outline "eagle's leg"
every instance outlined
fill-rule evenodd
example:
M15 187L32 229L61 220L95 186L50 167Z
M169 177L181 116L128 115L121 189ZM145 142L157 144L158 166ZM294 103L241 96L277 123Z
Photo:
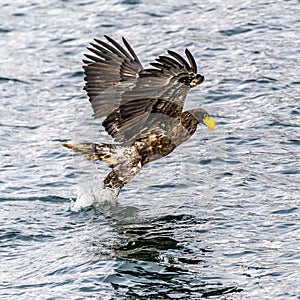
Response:
M141 160L140 159L136 159L130 160L130 158L124 162L120 164L115 166L112 170L107 176L104 180L104 187L106 188L117 189L119 190L128 182L141 170L142 166Z
M124 185L126 182L123 181L113 169L107 176L104 180L104 187L107 188L116 189L120 190Z

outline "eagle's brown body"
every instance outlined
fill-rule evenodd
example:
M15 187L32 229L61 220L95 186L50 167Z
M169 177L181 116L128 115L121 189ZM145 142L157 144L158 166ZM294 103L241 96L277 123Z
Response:
M97 44L91 44L94 48L87 48L97 56L87 55L88 60L84 60L85 66L86 82L85 89L90 97L90 101L94 110L94 118L106 117L102 124L107 132L114 138L117 144L95 143L63 144L75 152L84 154L87 160L96 160L105 161L112 170L104 180L104 187L115 189L119 190L138 173L144 164L167 155L172 152L175 148L193 135L199 122L203 123L212 130L214 126L212 118L201 108L183 112L182 110L185 98L189 89L203 82L204 77L197 73L197 68L193 57L186 48L186 53L189 63L175 52L168 51L172 57L160 56L152 65L156 68L150 69L144 69L130 46L123 37L123 41L127 51L113 40L106 36L106 38L112 45L100 40L95 40Z

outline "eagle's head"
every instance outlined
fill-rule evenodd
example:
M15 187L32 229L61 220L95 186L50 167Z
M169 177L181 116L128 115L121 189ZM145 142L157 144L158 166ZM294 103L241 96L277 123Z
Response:
M203 124L209 128L210 130L214 130L215 126L215 124L214 120L204 109L198 108L197 109L193 109L189 111L195 118L198 122Z

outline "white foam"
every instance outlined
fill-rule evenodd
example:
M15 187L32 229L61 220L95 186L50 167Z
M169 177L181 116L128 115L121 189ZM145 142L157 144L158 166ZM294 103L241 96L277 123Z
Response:
M87 186L80 186L77 188L76 195L76 200L71 202L70 209L74 212L78 212L81 210L91 207L98 207L108 202L111 203L115 203L117 200L118 190L115 190L107 188L103 188Z

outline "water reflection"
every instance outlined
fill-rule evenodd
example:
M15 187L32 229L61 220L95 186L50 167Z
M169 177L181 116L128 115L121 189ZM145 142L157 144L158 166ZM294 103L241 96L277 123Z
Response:
M225 286L216 278L209 278L203 274L203 270L210 267L208 258L214 250L198 247L194 247L196 243L201 244L200 236L195 237L195 244L190 245L190 241L184 240L184 236L183 232L191 232L196 225L207 221L191 215L167 215L162 217L145 221L133 222L125 224L123 221L116 222L113 226L114 230L117 234L116 238L113 243L111 255L119 262L114 270L113 274L106 277L105 282L111 284L115 292L113 299L198 299L201 297L207 297L215 295L222 295L242 291L237 286Z

